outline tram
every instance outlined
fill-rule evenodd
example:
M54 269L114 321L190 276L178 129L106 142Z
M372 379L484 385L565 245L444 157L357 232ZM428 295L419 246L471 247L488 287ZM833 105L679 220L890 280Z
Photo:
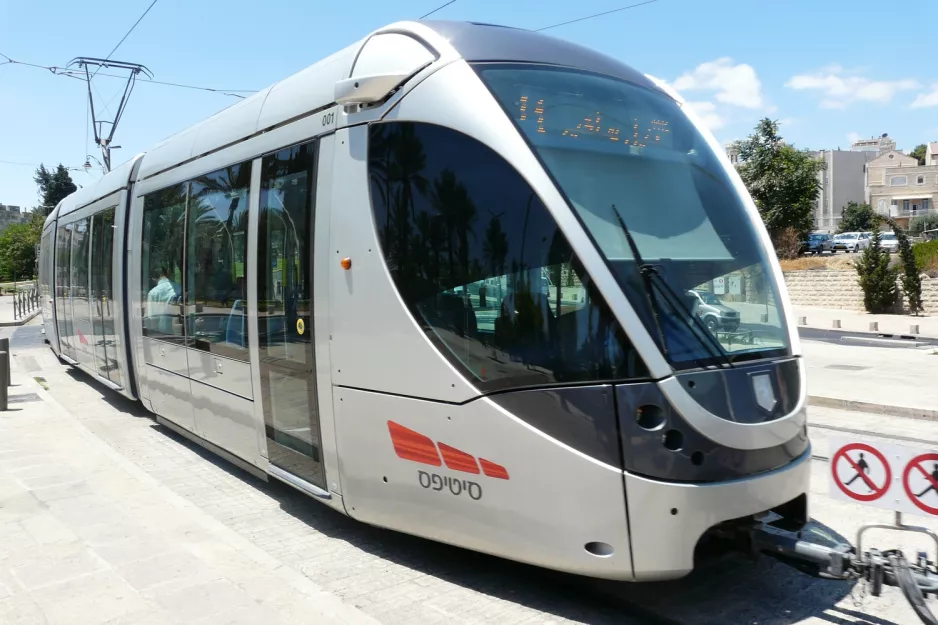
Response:
M692 571L700 538L728 522L772 516L797 529L806 522L811 447L807 436L805 371L788 296L766 232L747 190L712 135L669 85L589 49L525 30L476 23L420 21L395 23L151 148L64 199L47 218L41 240L42 321L47 342L62 361L151 411L158 422L264 479L275 478L362 522L552 569L590 576L638 582L679 578ZM727 324L705 323L698 303L717 299Z

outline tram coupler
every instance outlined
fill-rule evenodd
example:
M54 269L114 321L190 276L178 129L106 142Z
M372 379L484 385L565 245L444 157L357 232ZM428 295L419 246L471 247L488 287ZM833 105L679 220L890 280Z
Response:
M914 560L909 561L899 549L881 551L875 547L864 551L862 545L863 534L870 529L878 529L922 533L932 537L938 550L938 534L927 528L902 523L901 514L897 512L894 524L868 524L859 529L855 547L817 531L805 529L796 533L778 529L766 523L755 521L747 528L748 548L752 553L768 555L807 574L826 579L848 581L853 579L869 583L871 596L880 596L884 585L899 587L923 623L930 625L938 625L938 621L924 601L929 594L938 596L938 566L928 558L926 552L920 550ZM803 539L808 532L825 538L827 545Z

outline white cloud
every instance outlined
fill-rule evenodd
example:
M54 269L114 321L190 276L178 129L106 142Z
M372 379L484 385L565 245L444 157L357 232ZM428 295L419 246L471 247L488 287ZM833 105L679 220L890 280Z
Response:
M718 102L746 108L757 109L764 107L762 87L754 68L746 64L734 64L732 58L724 57L714 61L702 63L693 70L678 77L671 85L679 92L700 90L715 92L715 98Z
M849 132L848 131L847 136L848 141L852 144L857 141L861 138L858 132Z
M706 101L698 101L696 102L687 102L687 106L691 108L700 119L700 121L712 131L722 128L726 122L725 118L716 112L716 104Z
M930 92L920 93L912 103L910 108L919 108L934 107L938 106L938 82L932 85Z
M872 102L882 104L888 104L898 92L917 89L921 86L915 79L888 80L874 80L847 72L842 66L833 65L822 68L818 73L795 75L786 83L786 87L796 90L817 91L824 96L820 103L820 108L843 109L855 102Z

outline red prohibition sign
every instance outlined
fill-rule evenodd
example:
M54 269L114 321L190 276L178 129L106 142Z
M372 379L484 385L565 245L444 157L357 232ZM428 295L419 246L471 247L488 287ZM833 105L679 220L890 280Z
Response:
M927 461L938 462L938 454L934 453L929 453L920 455L912 459L907 465L904 471L903 478L903 487L910 501L920 509L932 515L938 515L938 507L933 507L926 504L921 501L920 496L924 496L930 490L934 490L938 491L938 482L933 475L924 468L922 464ZM910 487L910 476L913 470L920 472L928 481L929 487L926 491L920 494L915 494Z
M865 502L873 501L883 496L888 489L892 478L890 466L881 452L870 446L862 443L852 443L841 448L834 456L830 464L834 482L844 494L853 499ZM885 472L885 480L883 486L878 486L862 471L860 466L846 453L855 450L866 452L877 458L883 465ZM846 459L864 482L873 492L869 494L860 494L852 491L842 482L837 473L837 463L842 458Z

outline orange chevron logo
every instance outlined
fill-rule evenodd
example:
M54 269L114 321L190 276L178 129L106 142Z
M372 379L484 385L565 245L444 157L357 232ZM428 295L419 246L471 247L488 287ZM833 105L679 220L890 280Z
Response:
M508 470L503 466L482 458L477 459L472 455L444 443L436 443L430 438L418 432L390 420L387 423L394 449L399 458L419 463L438 467L444 464L448 469L473 474L483 474L491 478L509 480Z

